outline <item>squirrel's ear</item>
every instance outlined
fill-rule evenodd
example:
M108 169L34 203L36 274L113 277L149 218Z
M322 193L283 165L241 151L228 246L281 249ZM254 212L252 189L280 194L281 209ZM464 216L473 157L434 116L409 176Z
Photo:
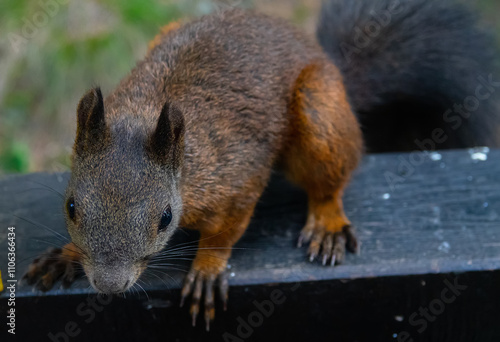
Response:
M77 150L83 150L85 146L90 147L92 143L102 142L106 131L106 126L104 114L104 104L102 94L100 88L96 87L88 91L81 99L77 108L77 136L75 142L75 146Z
M181 165L184 154L184 132L185 128L184 123L184 118L182 112L176 107L170 103L166 102L162 109L155 130L151 136L149 142L149 151L156 159L165 164L171 164L175 170Z

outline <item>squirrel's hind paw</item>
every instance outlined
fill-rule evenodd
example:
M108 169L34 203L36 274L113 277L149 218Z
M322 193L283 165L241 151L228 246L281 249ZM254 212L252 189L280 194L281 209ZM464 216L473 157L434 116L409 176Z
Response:
M340 264L344 261L346 248L349 252L359 254L359 244L354 232L354 228L350 225L346 225L339 232L329 232L322 229L310 229L307 226L302 230L298 240L298 247L300 248L303 243L310 242L308 251L309 261L312 262L319 256L323 265L330 265L332 266Z

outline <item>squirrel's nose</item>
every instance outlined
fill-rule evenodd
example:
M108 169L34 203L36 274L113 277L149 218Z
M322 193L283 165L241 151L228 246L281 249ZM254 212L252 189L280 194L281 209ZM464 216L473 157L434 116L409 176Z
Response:
M108 270L99 271L101 270L94 270L93 275L89 275L89 279L91 283L96 290L100 292L107 293L118 293L126 291L129 287L133 285L134 279L130 272L126 270Z
M124 283L119 281L111 280L100 280L94 279L93 282L94 287L100 292L107 293L118 293L126 291L129 287L130 283L130 280L128 280Z

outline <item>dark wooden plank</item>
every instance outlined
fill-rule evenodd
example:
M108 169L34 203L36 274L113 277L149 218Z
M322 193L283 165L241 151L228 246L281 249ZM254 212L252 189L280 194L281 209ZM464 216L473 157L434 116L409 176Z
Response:
M297 289L294 284L275 284L231 287L230 300L227 312L219 310L210 332L206 333L202 325L192 328L187 309L178 307L178 292L149 291L149 300L143 296L129 296L125 299L116 297L108 304L100 305L92 295L66 295L18 298L18 341L51 341L49 333L57 337L52 341L147 341L338 341L347 342L398 341L394 334L402 336L406 331L410 337L399 341L472 342L496 342L500 340L498 303L500 299L498 288L500 277L498 272L467 272L458 276L451 274L432 274L417 276L379 277L358 279L347 282L338 280L310 282L301 282ZM435 301L440 299L446 280L453 282L455 278L467 288L452 303L444 305L441 314L433 314L429 308ZM272 314L258 322L258 310L254 302L261 303L270 300L273 291L282 291L283 303L274 306ZM420 333L422 325L410 324L410 316L417 314L416 320L422 321L420 309L427 309L434 322L427 321L426 329ZM66 339L62 336L69 322L74 322L79 332L75 338ZM256 322L246 332L240 327L251 320ZM94 301L98 310L90 310L89 301Z
M334 332L340 336L354 336L352 340L368 335L354 329L366 323L356 321L357 316L377 323L365 325L371 327L373 336L390 337L399 327L416 331L407 321L410 314L429 301L443 288L444 279L454 279L454 273L458 272L475 287L468 297L485 308L491 303L486 293L492 298L499 299L488 284L479 283L479 279L498 279L500 263L500 151L475 150L442 152L429 155L423 153L372 155L366 156L345 195L346 212L357 228L362 245L360 256L349 255L344 265L334 268L324 267L306 262L306 249L295 249L296 237L305 221L306 201L304 194L279 177L274 177L259 205L248 231L238 244L230 263L231 285L229 312L216 322L211 338L219 341L224 332L237 327L235 317L252 313L252 298L262 300L270 297L271 284L289 294L290 299L280 308L280 316L268 320L286 329L291 335L316 331L324 337ZM19 278L33 258L51 245L62 245L59 238L41 225L65 234L60 193L64 188L69 174L33 174L7 177L0 182L0 265L4 272L6 261L6 226L16 226L18 254L17 274ZM153 331L164 332L154 315L168 319L170 331L181 340L197 339L202 332L181 333L189 330L187 313L177 310L178 288L182 280L182 272L170 272L159 279L150 276L146 288L151 300L141 295L123 302L118 298L95 324L109 324L138 332L150 318ZM27 309L39 302L40 312L51 312L47 307L69 303L61 312L64 316L51 317L55 325L47 324L47 319L41 320L40 333L46 337L48 331L54 331L69 317L74 317L77 305L88 296L88 283L83 279L67 290L55 289L44 296L33 292L30 287L22 286L17 291L18 302ZM133 308L143 317L136 327L122 315ZM499 336L484 319L483 342ZM470 306L464 304L457 312L470 323L469 328L480 326L463 311ZM308 327L289 327L286 322L300 316ZM278 336L272 329L262 327L266 334L255 332L251 337ZM176 237L180 242L195 238L196 234L179 232ZM87 338L99 339L90 325L81 335ZM425 334L411 335L418 341L443 324L425 330ZM325 326L326 322L339 322L344 328ZM488 308L489 318L498 320L499 315ZM6 292L0 295L2 309L6 302ZM119 315L124 321L110 323L115 315ZM295 284L300 284L300 290L289 292ZM464 335L450 334L446 336L472 336L470 330ZM446 313L452 320L454 310L447 309ZM404 316L403 323L394 319L399 315ZM35 317L26 312L23 320ZM421 286L422 280L435 286ZM164 291L166 282L172 292ZM342 314L336 313L336 308L344 310ZM390 184L395 178L396 186Z

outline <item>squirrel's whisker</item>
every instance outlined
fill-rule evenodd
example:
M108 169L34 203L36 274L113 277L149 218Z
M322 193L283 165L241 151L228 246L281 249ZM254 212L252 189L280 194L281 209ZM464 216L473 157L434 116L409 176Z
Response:
M25 221L39 227L44 228L55 235L60 238L65 242L69 242L69 239L56 231L42 224L38 223L35 222L29 219L21 217L15 214L11 214L15 217Z
M150 299L149 296L146 291L140 283L139 284L140 279L138 279L136 283L135 282L134 286L136 285L143 291L146 296L149 302ZM139 293L138 294L139 296Z
M32 180L28 180L29 182L37 184L42 186L46 189L43 190L48 190L58 195L62 198L64 199L64 194L54 188L51 187L47 185L37 181Z
M158 270L159 269L153 270L151 268L151 271L154 271L162 275L164 275L166 276L170 279L178 286L180 285L176 279L174 278L169 274L165 272ZM181 271L183 270L178 270Z
M178 271L185 272L189 271L188 270L176 267L172 267L176 265L174 264L157 264L149 266L151 267L149 268L153 269L166 269Z
M170 292L170 286L169 284L165 282L165 280L154 273L155 270L150 269L146 269L143 274L146 276L152 275L153 276L154 276L164 283L164 284Z

